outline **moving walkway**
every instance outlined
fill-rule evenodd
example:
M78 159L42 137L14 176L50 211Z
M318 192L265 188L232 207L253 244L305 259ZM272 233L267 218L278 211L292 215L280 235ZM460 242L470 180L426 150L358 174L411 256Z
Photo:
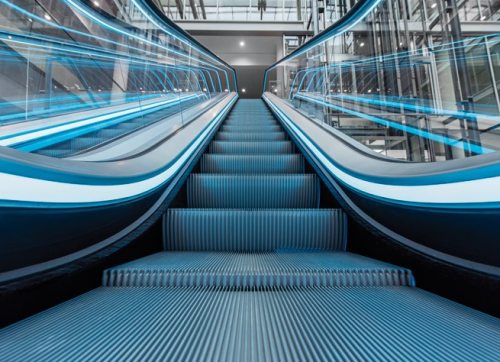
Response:
M346 251L348 222L343 210L322 206L320 181L287 133L261 100L240 100L222 125L186 182L186 207L168 209L163 218L163 251L104 271L102 287L6 328L0 331L0 359L12 361L47 360L104 360L249 361L414 360L499 360L500 320L416 288L411 271Z

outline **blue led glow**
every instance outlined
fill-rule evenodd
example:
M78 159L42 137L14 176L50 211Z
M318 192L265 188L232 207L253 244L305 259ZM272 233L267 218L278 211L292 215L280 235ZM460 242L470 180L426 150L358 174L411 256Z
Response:
M295 97L330 108L368 120L372 122L403 131L437 142L451 146L460 148L464 150L478 154L490 153L495 151L487 148L457 140L452 139L447 137L422 130L409 126L377 117L347 108L339 106L317 99L303 95L297 94Z

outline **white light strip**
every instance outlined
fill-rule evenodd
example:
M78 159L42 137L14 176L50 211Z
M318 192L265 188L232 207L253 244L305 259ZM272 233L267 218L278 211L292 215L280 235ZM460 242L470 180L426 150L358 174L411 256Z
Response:
M144 194L158 187L168 181L183 165L186 161L198 148L201 143L217 124L224 113L235 101L235 96L222 110L219 114L202 133L198 136L196 140L171 167L156 176L146 180L127 184L117 185L84 185L50 181L31 178L4 173L0 173L0 200L39 203L80 204L91 204L107 202L117 202Z
M101 116L95 117L80 121L78 121L37 131L15 135L0 140L0 146L12 146L21 143L34 140L43 137L59 133L94 124L133 113L146 110L175 102L179 102L179 99L170 99L160 102L158 102L147 105L135 107L122 111L115 112ZM181 98L181 100L188 100L197 97L197 95L192 95Z
M305 135L299 128L289 120L284 113L275 106L269 98L265 97L271 106L282 117L280 117L304 143L307 147L330 172L334 176L345 184L366 194L371 195L376 198L381 198L406 203L428 204L428 206L439 204L493 203L500 202L500 176L460 182L429 185L404 186L400 185L390 185L366 181L352 176L346 173L337 167L327 158L323 154Z

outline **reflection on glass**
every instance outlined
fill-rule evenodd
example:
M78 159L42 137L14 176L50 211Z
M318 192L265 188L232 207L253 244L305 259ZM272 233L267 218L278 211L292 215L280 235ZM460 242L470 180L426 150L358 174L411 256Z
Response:
M422 31L422 24L408 20L440 19L437 15L444 2L431 1L397 2L375 0L373 10L358 16L365 19L348 31L338 35L335 27L317 41L312 41L272 67L267 73L265 91L280 97L308 117L325 127L340 130L373 151L394 158L416 162L441 161L495 152L500 149L499 77L497 49L500 49L500 38L496 36L467 37L462 34L459 18L446 24L446 31L429 33ZM457 2L457 15L462 7L470 3ZM430 22L423 24L427 27L435 26Z
M99 0L90 2L77 0L41 0L36 2L25 0L0 0L0 124L0 145L13 147L28 151L36 151L32 143L41 137L54 136L64 143L66 152L59 152L57 156L65 156L79 150L68 137L85 135L93 146L176 114L196 104L225 95L224 89L235 90L234 72L231 68L159 18L139 0ZM65 138L58 131L73 133Z

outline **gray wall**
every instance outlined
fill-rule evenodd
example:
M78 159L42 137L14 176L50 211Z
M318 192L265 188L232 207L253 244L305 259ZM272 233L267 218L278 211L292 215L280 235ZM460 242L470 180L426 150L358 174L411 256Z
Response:
M239 90L239 94L241 98L260 98L262 92L264 72L266 68L275 63L277 59L281 57L282 51L282 36L196 36L197 40L229 64L235 68L237 74ZM243 47L239 45L242 40L245 44ZM245 92L241 91L245 88Z

